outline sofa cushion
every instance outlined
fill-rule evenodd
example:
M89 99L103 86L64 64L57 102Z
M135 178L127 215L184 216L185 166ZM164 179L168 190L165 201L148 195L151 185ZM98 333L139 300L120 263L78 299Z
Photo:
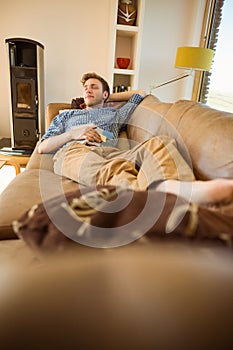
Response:
M155 96L149 94L136 109L133 113L128 123L127 127L127 131L129 142L131 147L135 146L136 143L140 143L145 141L154 136L167 136L171 138L176 140L176 144L179 151L188 164L192 169L192 164L190 156L187 148L181 136L177 131L173 124L167 120L166 116L171 108L172 104L160 102Z
M209 107L193 101L180 100L173 104L166 115L166 117L174 126L184 141L191 157L195 175L198 179L205 180L221 177L224 178L233 178L233 122L233 114L216 110Z
M165 103L161 102L158 98L152 95L147 95L133 113L128 122L127 128L127 132L130 142L134 141L138 142L142 142L148 139L153 136L160 135L165 135L174 138L177 134L173 126L166 122L165 117L172 105L173 104Z
M179 150L188 163L192 165L195 177L200 180L207 180L221 177L226 178L233 178L233 140L232 136L233 132L233 114L216 110L195 101L181 100L174 103L164 103L159 101L156 97L149 95L141 103L131 116L127 130L131 145L137 142L141 142L152 136L161 135L167 135L176 139Z

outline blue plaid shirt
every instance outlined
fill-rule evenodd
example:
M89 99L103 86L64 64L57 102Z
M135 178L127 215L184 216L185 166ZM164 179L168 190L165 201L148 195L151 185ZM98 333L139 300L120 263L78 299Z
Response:
M70 130L72 127L81 125L92 124L96 125L102 129L113 134L113 139L105 141L100 144L102 146L115 146L118 140L118 136L121 129L127 122L135 109L144 98L138 94L134 94L125 105L120 108L106 107L88 110L89 109L75 110L71 110L63 112L55 117L51 123L46 133L42 137L42 141L47 138L54 136L59 135Z

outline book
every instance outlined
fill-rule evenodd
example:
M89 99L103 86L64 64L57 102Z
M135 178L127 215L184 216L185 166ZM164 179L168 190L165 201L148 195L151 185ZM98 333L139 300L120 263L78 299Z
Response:
M0 153L4 155L15 156L13 155L18 156L30 156L32 152L31 150L19 150L19 149L17 150L13 149L10 147L3 147L0 149Z
M106 142L108 140L113 140L114 138L114 134L112 132L106 131L98 127L95 130L100 134L102 141L102 142ZM97 147L101 145L101 143L89 141L87 140L78 140L79 143L84 144L92 145L97 146Z

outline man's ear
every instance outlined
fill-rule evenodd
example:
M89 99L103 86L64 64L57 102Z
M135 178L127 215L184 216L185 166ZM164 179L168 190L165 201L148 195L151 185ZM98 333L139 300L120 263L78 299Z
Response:
M107 99L109 94L107 93L109 92L105 91L103 93L103 99L106 100Z

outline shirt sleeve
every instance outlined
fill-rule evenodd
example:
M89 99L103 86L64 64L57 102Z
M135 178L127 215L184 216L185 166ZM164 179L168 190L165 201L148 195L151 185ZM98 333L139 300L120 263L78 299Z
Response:
M127 103L122 107L117 110L117 114L116 119L117 123L122 126L127 123L127 122L131 115L139 104L140 104L143 99L143 98L141 95L137 94L133 94Z
M55 117L52 121L48 129L44 135L42 136L41 141L42 141L48 138L53 136L60 135L60 134L65 132L64 127L63 118L67 113L68 112L63 112Z

